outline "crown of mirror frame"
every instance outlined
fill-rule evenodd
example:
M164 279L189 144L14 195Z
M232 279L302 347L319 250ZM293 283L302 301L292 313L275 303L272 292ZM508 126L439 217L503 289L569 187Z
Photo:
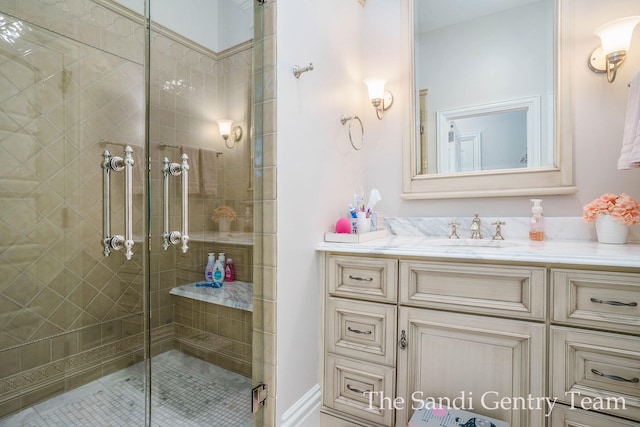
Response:
M377 119L382 119L384 111L388 109L393 103L393 97L392 93L384 88L386 81L379 79L367 79L363 82L368 86L369 97L372 104L376 110Z
M624 61L631 42L631 39L634 29L640 21L640 16L631 16L612 21L597 28L593 33L601 38L601 45L592 51L588 61L588 65L591 70L596 73L606 73L608 82L612 83L615 79L618 68Z
M242 138L243 132L241 126L236 126L232 128L233 120L227 119L221 119L217 121L219 128L220 133L225 142L226 147L231 149L235 147L237 142ZM229 143L229 138L233 133L233 138L231 146Z

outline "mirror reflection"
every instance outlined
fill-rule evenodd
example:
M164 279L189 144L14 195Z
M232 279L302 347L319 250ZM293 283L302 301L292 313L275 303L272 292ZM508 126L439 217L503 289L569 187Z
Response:
M439 0L414 0L414 71L416 122L416 153L414 166L418 175L472 173L491 170L532 169L554 166L554 4L553 0L495 0L491 1L459 0L443 2Z

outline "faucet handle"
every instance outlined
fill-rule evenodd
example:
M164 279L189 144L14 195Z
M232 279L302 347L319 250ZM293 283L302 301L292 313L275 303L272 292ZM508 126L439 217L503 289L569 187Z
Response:
M496 230L495 234L492 239L495 240L504 240L504 238L501 233L501 227L507 223L499 220L494 222L491 224L496 226Z
M471 239L482 239L481 230L481 219L480 219L478 214L475 214L470 226L471 235Z
M449 225L453 226L452 227L451 233L449 237L449 239L459 239L459 237L457 234L457 226L461 224L456 221L455 220L448 224Z

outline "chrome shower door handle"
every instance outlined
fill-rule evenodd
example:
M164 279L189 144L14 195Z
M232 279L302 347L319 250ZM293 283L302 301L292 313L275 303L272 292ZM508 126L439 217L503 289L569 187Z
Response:
M134 240L133 239L133 222L132 218L133 210L133 203L132 199L133 187L132 183L133 179L133 170L134 160L132 155L133 149L128 144L125 148L125 157L124 161L125 177L125 238L124 242L125 252L125 256L127 260L131 260L133 253Z
M109 241L111 237L110 234L110 169L111 153L106 149L103 154L104 159L102 163L103 173L103 238L102 242L103 246L103 253L105 257L108 257L111 251L111 246Z
M163 240L163 249L167 250L170 245L175 245L182 242L182 252L186 253L188 249L189 236L188 233L188 170L189 172L188 157L186 154L182 154L182 160L181 164L177 163L172 163L165 157L163 161L163 174L164 194L163 201L164 205L163 220L164 225ZM182 231L169 231L169 178L172 176L178 176L182 174Z
M111 208L110 203L111 196L110 187L110 175L111 171L118 172L123 170L125 166L123 158L116 156L112 156L108 150L103 151L103 160L102 164L103 172L103 237L102 241L103 249L103 253L105 257L109 256L112 250L118 250L125 246L125 237L121 235L111 235L110 222L110 212Z
M183 153L181 157L182 161L181 165L182 179L182 231L181 236L182 248L182 252L186 253L188 249L189 236L188 232L189 225L188 216L189 218L188 200L188 179L189 173L188 154Z
M171 163L166 156L163 161L163 187L164 191L163 202L163 221L164 225L163 232L163 248L166 252L170 244L174 245L181 241L181 233L177 231L169 231L169 176L178 176L181 172L180 164L175 163Z

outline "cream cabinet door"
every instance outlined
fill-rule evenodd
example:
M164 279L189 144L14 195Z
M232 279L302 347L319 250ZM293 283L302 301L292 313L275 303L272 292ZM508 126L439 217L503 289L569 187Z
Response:
M415 409L426 402L440 401L444 404L508 422L511 427L543 427L547 410L543 400L545 396L545 325L536 323L405 307L399 307L398 335L402 345L398 352L398 398L396 405L397 426L406 426Z

